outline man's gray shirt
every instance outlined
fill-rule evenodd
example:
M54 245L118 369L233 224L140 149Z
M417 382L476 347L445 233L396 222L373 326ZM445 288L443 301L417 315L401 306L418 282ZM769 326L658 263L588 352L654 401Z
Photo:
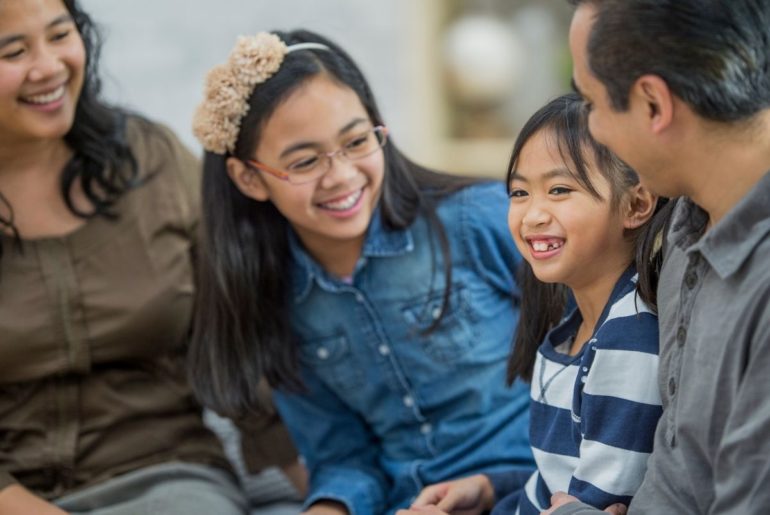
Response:
M770 175L769 171L754 188L719 223L703 234L708 220L706 213L688 199L681 199L676 207L667 242L666 256L658 290L661 351L659 382L664 412L656 431L654 447L644 480L629 508L629 514L770 514ZM579 502L558 509L554 515L599 513L594 509Z

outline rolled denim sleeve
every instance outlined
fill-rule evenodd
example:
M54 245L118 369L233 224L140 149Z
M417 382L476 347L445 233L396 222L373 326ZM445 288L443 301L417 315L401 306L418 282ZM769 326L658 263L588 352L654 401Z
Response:
M380 446L378 441L361 417L350 409L309 370L305 369L302 376L307 392L300 394L274 391L275 403L308 469L310 476L309 492L305 502L305 509L321 500L333 500L344 504L351 514L381 513L385 511L389 480L379 465Z
M507 221L509 201L502 182L489 182L463 190L462 236L468 253L480 276L499 290L513 293L516 298L520 297L520 291L516 281L517 270L523 260L510 233Z

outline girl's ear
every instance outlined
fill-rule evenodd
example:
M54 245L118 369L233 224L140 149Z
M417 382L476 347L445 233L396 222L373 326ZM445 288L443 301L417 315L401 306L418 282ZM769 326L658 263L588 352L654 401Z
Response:
M240 160L234 157L228 157L226 163L228 175L237 188L246 196L258 201L265 201L269 200L269 192L261 176L256 172L247 166Z
M627 192L624 204L624 228L629 230L638 228L648 221L654 213L657 202L657 196L653 194L641 184L637 184Z

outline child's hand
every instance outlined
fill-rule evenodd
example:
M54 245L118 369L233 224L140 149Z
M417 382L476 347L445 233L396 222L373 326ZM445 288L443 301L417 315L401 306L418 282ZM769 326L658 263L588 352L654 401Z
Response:
M574 502L580 502L577 498L569 495L564 492L557 492L551 496L551 506L548 510L541 512L541 515L551 515L561 506ZM618 503L607 507L604 512L614 515L626 515L627 511L627 507L622 504Z
M494 490L490 481L487 476L480 474L465 478L436 484L425 488L412 504L411 509L415 510L433 505L439 510L427 513L449 512L460 515L477 515L492 508L494 503Z
M427 505L429 506L415 507L405 510L404 509L396 511L396 515L450 515L445 512L441 510L434 505Z

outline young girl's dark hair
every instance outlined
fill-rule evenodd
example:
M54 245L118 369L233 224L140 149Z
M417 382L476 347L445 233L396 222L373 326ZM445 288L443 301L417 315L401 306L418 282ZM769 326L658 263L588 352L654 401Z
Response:
M99 216L114 217L113 206L122 195L137 184L137 165L125 138L125 113L103 102L100 98L101 83L98 73L98 64L101 45L101 38L92 20L79 6L76 0L63 0L64 5L71 16L84 43L86 59L83 86L77 102L73 124L63 139L75 153L62 171L60 179L60 192L69 210L77 216L84 218ZM0 192L0 200L5 206L6 216L0 215L0 226L13 234L17 244L21 247L21 240L13 221L13 208ZM73 187L77 180L92 208L83 212L74 205L72 197ZM3 252L2 241L0 241L0 259Z
M605 147L594 140L589 132L587 114L580 96L576 94L567 94L551 101L535 113L523 127L515 142L508 167L507 183L510 194L510 185L523 147L538 132L547 131L551 134L561 156L575 180L597 199L603 199L589 178L589 173L585 165L586 153L590 152L596 163L598 170L607 180L611 188L610 206L617 210L626 190L640 182L636 172ZM508 362L507 379L510 385L517 376L526 381L531 381L537 350L549 330L559 322L564 314L569 291L565 285L540 282L535 276L530 265L524 260L519 271L518 278L522 291L522 299L519 323ZM632 259L639 275L637 290L640 298L653 309L657 309L656 290L662 256L660 252L660 236L675 204L659 197L654 216L640 227L627 233L634 240L636 252Z
M223 414L237 417L260 408L257 385L263 376L274 387L301 389L294 337L290 326L289 223L271 202L258 202L242 194L227 176L226 161L229 156L206 152L203 176L203 230L199 260L198 294L193 335L188 355L191 381L201 402ZM278 105L311 79L322 74L355 91L374 126L384 123L371 91L362 73L346 52L330 41L311 31L274 32L287 45L317 41L330 49L304 49L287 54L278 71L267 81L256 86L248 101L250 109L243 119L232 156L244 161L254 158L261 131ZM391 140L384 148L385 171L380 202L380 212L386 228L403 229L412 224L418 215L425 216L439 244L444 260L444 309L448 303L451 281L451 261L445 232L435 213L436 201L478 180L441 174L415 164L402 154Z

